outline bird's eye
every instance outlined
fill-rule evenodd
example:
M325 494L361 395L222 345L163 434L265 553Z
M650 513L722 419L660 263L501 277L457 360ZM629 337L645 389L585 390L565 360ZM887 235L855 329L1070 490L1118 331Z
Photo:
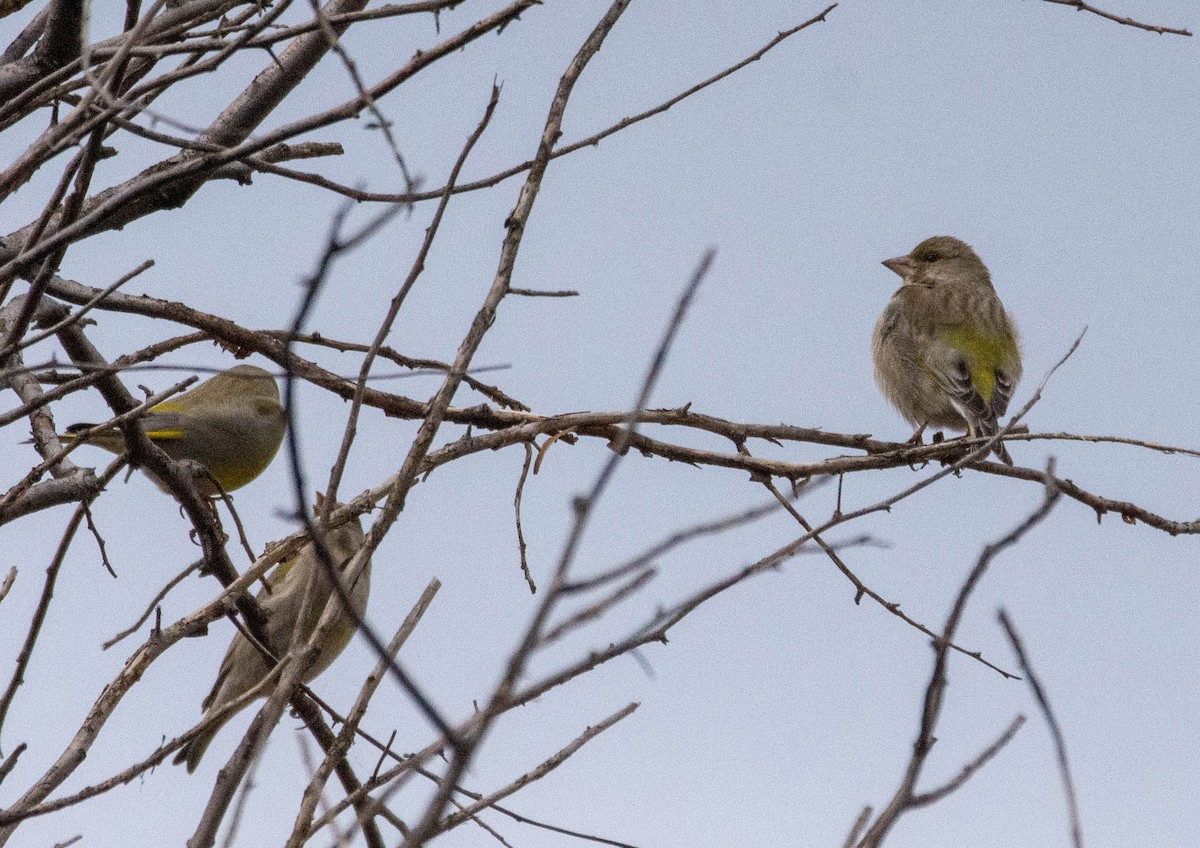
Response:
M918 254L917 259L924 262L933 262L938 260L940 256L936 250L931 249L927 249L922 251Z

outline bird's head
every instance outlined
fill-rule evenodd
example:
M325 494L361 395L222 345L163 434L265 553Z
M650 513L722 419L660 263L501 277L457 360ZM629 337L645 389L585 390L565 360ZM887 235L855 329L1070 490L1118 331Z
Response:
M919 243L909 254L882 261L883 265L901 277L905 284L932 285L941 282L964 282L992 286L988 270L970 245L952 236L933 236Z

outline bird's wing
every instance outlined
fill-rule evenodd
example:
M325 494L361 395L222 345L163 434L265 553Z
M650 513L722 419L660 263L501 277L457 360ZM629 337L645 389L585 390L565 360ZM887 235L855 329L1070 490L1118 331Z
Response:
M977 381L966 358L962 356L956 356L948 363L949 367L934 370L935 377L950 396L952 402L970 425L973 433L980 435L990 435L996 431L997 415L993 405L997 398L997 392L993 389L993 404L989 404L980 393L977 387Z
M1015 386L1015 380L1004 368L995 370L995 384L990 405L993 416L997 419L1005 415L1007 411Z
M233 666L238 639L244 639L240 633L235 635L234 639L225 655L212 688L201 704L202 711L206 711L216 703L220 692L231 671ZM230 698L222 698L222 704Z
M171 411L151 411L140 419L147 436L154 440L174 440L184 438L185 434L183 417L180 413Z

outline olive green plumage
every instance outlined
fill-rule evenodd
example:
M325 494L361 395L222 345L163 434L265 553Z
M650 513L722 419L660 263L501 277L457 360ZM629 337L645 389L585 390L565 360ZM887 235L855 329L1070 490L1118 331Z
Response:
M996 434L1022 372L1018 335L1014 324L994 290L988 269L968 244L949 236L935 236L922 242L907 255L887 260L882 263L904 279L876 324L872 348L876 380L887 400L920 432L927 426L964 431L973 436L986 437ZM995 443L994 453L1011 466L1012 460L1002 442Z
M265 470L277 453L286 429L286 417L276 382L269 372L255 366L242 364L218 374L189 391L155 406L139 419L147 436L173 459L192 459L202 464L225 491L233 491L249 483ZM112 427L86 437L85 442L118 454L125 452L126 444L119 429ZM207 475L199 475L195 483L202 494L210 496L219 493ZM69 427L63 439L74 440L77 434L95 425L76 424ZM166 491L162 483L151 475L154 482Z
M266 628L271 654L282 659L296 637L302 645L314 635L327 605L331 601L337 606L333 625L327 630L316 657L303 678L306 684L320 675L347 646L355 630L354 619L347 614L337 598L313 544L309 542L294 557L279 564L268 577L268 589L261 589L256 597L268 618ZM239 631L234 636L221 665L213 689L201 704L206 720L258 685L271 671L259 650ZM344 570L366 541L358 518L326 534L325 543L334 564L345 579ZM194 771L207 748L224 724L235 715L236 711L222 717L181 749L174 759L175 763L186 762L189 773ZM369 559L347 589L358 620L364 616L369 593L371 563Z

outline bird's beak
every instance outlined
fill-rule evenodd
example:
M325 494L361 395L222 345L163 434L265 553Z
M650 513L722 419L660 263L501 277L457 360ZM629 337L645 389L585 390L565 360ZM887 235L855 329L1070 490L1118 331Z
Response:
M912 274L915 269L915 265L910 256L906 255L884 260L881 264L898 275L903 279L907 279Z

